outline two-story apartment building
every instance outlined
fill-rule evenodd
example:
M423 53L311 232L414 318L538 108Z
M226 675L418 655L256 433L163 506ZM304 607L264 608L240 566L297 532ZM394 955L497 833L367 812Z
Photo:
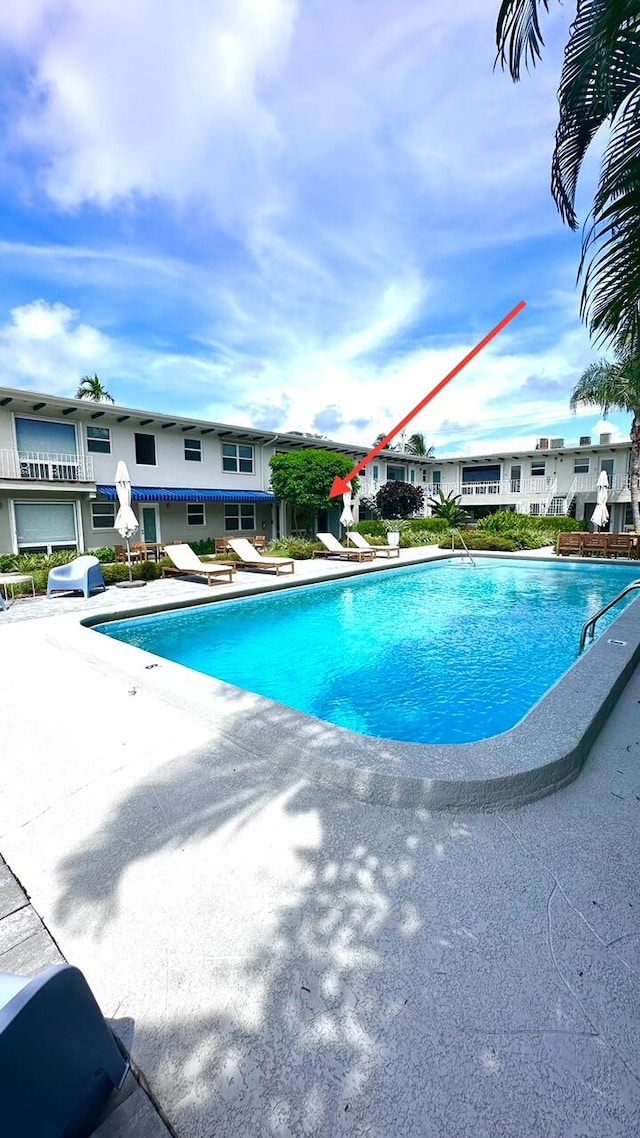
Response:
M50 552L61 548L90 549L120 542L114 523L118 507L114 474L118 460L126 461L132 481L133 507L140 524L141 541L197 540L203 537L264 534L268 538L290 531L286 507L271 493L269 459L277 451L313 447L340 451L358 459L366 453L319 437L277 433L87 401L0 387L0 552ZM333 523L336 530L339 511L336 507Z
M630 523L628 478L630 457L630 443L611 443L611 435L603 434L596 438L581 436L578 446L565 445L565 439L542 437L527 451L458 456L428 460L416 467L414 460L404 461L405 456L395 455L385 463L372 463L361 488L361 494L372 497L385 480L390 477L422 483L426 500L439 492L461 496L461 504L474 519L501 508L536 515L569 515L588 521L595 506L597 482L601 471L606 471L609 487L610 530L621 531Z
M49 552L60 548L89 549L120 542L114 526L117 507L115 468L121 458L127 463L132 481L133 507L140 524L141 541L197 540L204 537L263 534L268 538L292 532L288 510L271 492L269 459L276 452L312 447L348 454L356 463L368 453L367 448L296 433L273 432L15 389L0 388L0 552ZM423 486L426 499L438 490L461 495L463 504L474 517L495 509L512 509L532 514L569 513L588 520L596 502L596 483L601 470L608 471L610 528L621 531L628 522L630 445L601 436L596 440L583 436L578 447L565 446L563 439L540 438L531 450L513 453L426 459L393 451L380 452L363 473L360 496L372 496L385 481L400 480ZM320 527L338 531L338 507L319 521Z

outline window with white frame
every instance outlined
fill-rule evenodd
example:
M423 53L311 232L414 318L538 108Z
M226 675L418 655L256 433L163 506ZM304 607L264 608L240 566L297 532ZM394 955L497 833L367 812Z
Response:
M184 455L185 461L200 462L202 461L202 443L200 439L186 438L184 440Z
M546 470L546 464L544 460L533 460L531 464L531 477L540 477L545 476Z
M18 552L34 552L51 553L59 550L78 549L78 536L76 506L71 502L15 502L13 508Z
M96 501L91 501L91 521L93 530L102 529L112 529L115 527L116 503L109 501Z
M254 471L254 447L251 445L247 445L232 443L222 443L222 461L223 471L230 472L252 474Z
M140 433L134 432L135 460L137 465L156 465L156 440L153 434Z
M574 457L574 474L588 474L590 470L590 461L588 457Z
M255 530L255 506L251 503L227 503L225 506L224 516L225 520L225 530L230 531Z
M109 427L103 427L87 425L86 429L87 445L87 451L91 453L100 453L111 454L111 436Z
M187 503L186 510L186 520L188 526L205 526L206 522L205 506L204 503Z

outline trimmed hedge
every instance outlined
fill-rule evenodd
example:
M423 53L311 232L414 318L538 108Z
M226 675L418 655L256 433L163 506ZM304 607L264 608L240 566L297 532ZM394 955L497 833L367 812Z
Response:
M478 531L469 531L464 533L464 546L461 538L458 534L454 534L453 547L457 550L467 549L506 552L517 552L521 547L513 539L497 535L479 533ZM451 535L438 544L440 549L451 549L452 545Z

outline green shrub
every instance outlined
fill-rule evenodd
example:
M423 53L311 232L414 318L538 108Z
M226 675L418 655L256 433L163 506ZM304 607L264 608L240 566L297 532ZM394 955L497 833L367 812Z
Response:
M188 543L196 554L199 556L210 554L215 554L216 550L215 551L216 538L207 538L196 541L189 541Z
M386 523L379 519L369 519L360 521L352 528L356 531L366 536L386 537Z
M17 571L19 558L17 554L5 554L0 556L0 572L3 573L13 572Z
M85 550L86 554L97 557L101 564L108 564L114 562L115 558L115 551L113 547L102 547L98 548Z
M438 545L442 549L452 549L452 535L453 537L453 548L463 550L466 545L467 549L505 552L517 552L521 547L516 541L511 538L489 533L481 533L476 530L464 532L464 546L460 534L449 535Z
M162 576L162 563L145 561L131 566L131 575L133 580L156 580ZM121 581L129 580L129 567L125 564L119 563L117 564L103 564L102 569L105 585L113 585Z
M267 548L267 553L276 556L280 556L293 558L297 560L308 560L312 558L314 550L319 550L324 548L321 543L303 538L293 537L285 537L268 543Z

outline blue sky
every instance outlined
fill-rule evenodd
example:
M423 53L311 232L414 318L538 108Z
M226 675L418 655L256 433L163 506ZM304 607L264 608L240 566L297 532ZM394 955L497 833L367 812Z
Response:
M0 8L0 51L4 79L0 129L0 365L3 384L72 395L82 374L97 372L119 403L272 429L314 431L365 445L392 428L461 357L522 298L528 307L414 422L440 455L530 446L538 435L576 436L597 430L597 408L571 418L568 393L586 365L597 357L579 320L575 277L581 239L563 227L549 194L549 172L561 54L575 5L553 8L546 22L547 53L541 67L516 87L494 64L496 3L462 0L443 5L409 0L114 0L23 0ZM579 200L584 217L598 164L594 154L585 167ZM626 417L611 416L616 438L628 435Z

